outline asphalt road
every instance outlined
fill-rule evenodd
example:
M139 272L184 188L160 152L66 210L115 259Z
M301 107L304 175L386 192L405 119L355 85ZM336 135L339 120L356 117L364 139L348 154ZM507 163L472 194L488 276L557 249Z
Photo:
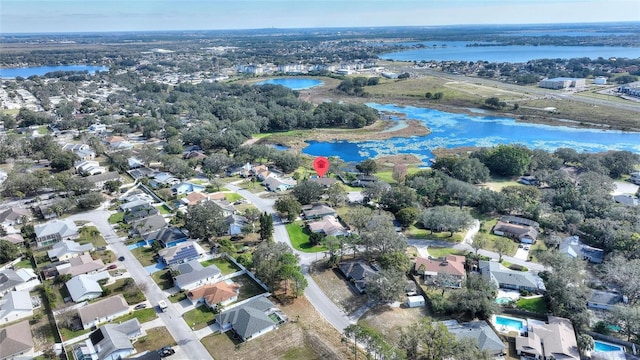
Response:
M68 217L73 220L78 220L91 221L99 230L117 257L124 256L125 260L121 262L128 270L134 280L142 287L147 299L151 302L152 306L156 306L159 300L165 300L168 305L167 311L158 313L159 318L163 321L165 325L183 352L189 355L191 359L213 359L207 350L161 290L119 237L108 222L110 214L107 210L94 210L94 211L78 214Z
M301 252L293 248L292 246L285 226L273 209L274 200L264 199L238 186L231 184L224 185L230 190L234 191L252 203L262 212L266 212L273 215L274 221L274 237L275 241L286 243L293 250L294 254L298 255L303 272L308 282L308 286L305 290L305 295L320 314L334 327L341 332L352 323L348 316L329 299L315 282L309 273L309 268L313 261L317 260L318 253L313 254Z

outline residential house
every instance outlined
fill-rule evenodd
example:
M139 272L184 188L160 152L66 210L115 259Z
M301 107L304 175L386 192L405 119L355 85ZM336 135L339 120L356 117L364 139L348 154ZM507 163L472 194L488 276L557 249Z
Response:
M354 286L357 291L361 294L365 293L366 289L366 284L369 278L376 275L377 270L362 261L353 261L349 262L340 263L339 268L340 270L347 280Z
M233 330L242 341L248 341L275 329L277 325L268 315L278 312L276 306L265 297L258 297L225 311L219 314L215 315L215 320L219 325L222 332Z
M226 197L225 197L224 193L208 194L196 191L191 192L185 197L180 200L184 205L191 206L197 204L203 201L225 201ZM235 211L235 208L232 210Z
M119 199L125 202L125 203L129 203L137 201L143 201L150 204L150 203L154 202L154 199L148 194L140 190L136 189L127 193L128 194L124 196ZM119 208L124 211L122 207L123 203Z
M127 159L129 169L137 169L143 167L144 167L144 163L140 160L136 158L132 157L131 157Z
M12 291L10 292L0 300L0 324L4 324L16 321L33 316L33 305L28 291L21 290L23 291Z
M11 227L15 225L19 225L31 219L32 218L31 211L25 208L13 207L0 212L0 224L6 227Z
M540 185L540 181L534 176L522 176L518 179L518 183L524 184L525 185L538 186Z
M485 320L460 323L456 320L443 321L443 323L451 334L455 335L458 341L465 339L470 339L477 343L478 348L481 350L486 351L495 356L500 356L506 354L506 347L500 338Z
M518 290L526 290L530 292L539 293L546 291L543 280L537 275L531 272L515 271L502 266L499 262L493 261L487 261L481 260L479 263L479 269L482 276L489 281L493 283L499 288Z
M238 215L232 214L224 218L225 223L228 227L227 234L233 236L240 235L245 227L249 225L249 221L245 217Z
M110 172L103 173L101 174L93 175L85 177L85 179L94 185L94 189L100 190L103 189L105 184L110 181L114 181L121 180L120 174L114 170Z
M105 124L93 124L88 127L88 131L94 133L101 133L106 132L107 129Z
M0 298L12 291L30 291L37 286L41 284L35 272L31 268L23 269L25 268L16 270L8 269L0 270Z
M503 221L498 221L493 229L493 233L497 235L511 238L515 239L520 242L526 244L534 244L537 240L538 235L538 231L535 227L523 224L507 222Z
M9 234L2 237L0 237L0 240L8 241L9 242L16 245L21 244L23 244L25 240L24 239L22 235L18 233L14 234Z
M221 275L221 271L214 265L204 267L196 260L192 260L185 263L177 264L171 267L179 274L174 277L174 285L182 291L190 290L203 285L210 284L220 281Z
M617 195L613 196L614 201L618 203L624 204L624 205L633 207L640 206L640 200L637 196L626 194L620 194L622 195Z
M109 274L105 271L94 274L82 274L74 277L65 283L68 291L72 299L76 303L97 298L102 295L102 289L98 281L102 279L109 279Z
M334 216L328 215L322 218L321 220L308 223L309 230L314 233L321 233L327 236L346 236L350 234L350 233Z
M325 189L328 188L337 182L337 179L333 178L325 177L312 177L308 179L309 182L313 182L322 185Z
M130 312L130 308L122 294L117 294L117 295L109 297L105 299L82 306L77 309L84 330L85 329L89 329L97 326L102 323L111 321Z
M351 186L358 187L369 187L373 185L374 183L378 182L378 178L376 176L370 175L358 175L356 179L357 180L355 180L351 182Z
M34 348L34 344L29 321L23 321L0 329L0 360L21 360L32 359L35 357Z
M125 202L125 203L120 204L118 208L119 210L124 212L131 211L131 210L135 211L141 208L146 208L150 206L151 206L152 201L151 199L141 198L137 198L136 196L135 200Z
M234 205L230 203L226 200L217 200L213 199L215 200L210 200L219 207L222 211L222 215L226 217L227 216L234 214L238 211L237 210Z
M131 233L139 235L144 235L156 232L166 227L167 223L163 216L159 214L156 214L139 220L131 222Z
M626 303L625 298L616 292L605 291L595 290L591 290L591 296L587 302L588 308L595 310L599 310L610 311L616 306Z
M76 144L68 143L62 146L62 150L71 152L75 154L80 160L90 160L95 158L96 154L90 147L89 145L83 144Z
M261 183L267 188L268 191L277 192L285 191L290 189L297 185L297 183L294 179L290 178L284 178L270 177L265 180Z
M176 185L180 183L180 180L170 173L166 172L161 172L156 174L155 174L150 182L150 184L153 188L157 188Z
M171 189L174 195L178 195L189 194L193 192L200 192L205 190L207 186L192 183L190 182L184 182L174 185L173 185Z
M225 281L221 281L214 284L205 285L192 289L187 292L187 298L195 305L202 302L211 308L215 308L218 304L225 306L234 302L237 301L239 290L239 286L234 283L228 283Z
M60 265L56 266L56 270L59 275L64 275L68 274L72 276L76 276L82 274L88 274L97 272L99 270L103 269L105 265L102 259L93 259L90 254L86 254L71 258L68 262Z
M159 258L160 256L160 261L168 265L170 265L187 262L196 259L200 257L200 253L199 253L195 243L192 241L186 241L181 243L180 243L173 247L163 249L158 252Z
M110 150L115 151L128 150L132 150L133 146L130 142L119 136L111 136L105 139L105 140Z
M252 166L250 163L246 163L246 164L241 166L230 168L226 171L226 175L230 177L231 176L233 176L238 175L242 177L246 177L251 176L251 172Z
M640 185L640 172L632 172L630 175L630 177L629 181L634 184L639 185Z
M59 261L64 261L81 255L88 254L89 252L94 250L94 246L90 243L82 245L70 240L62 240L59 242L54 244L52 248L47 251L48 256L52 262Z
M82 160L84 161L79 161L74 164L74 166L76 173L84 175L96 175L101 174L107 172L107 169L99 165L98 161L88 160Z
M66 219L64 220L55 220L42 224L34 226L35 237L37 243L37 247L43 247L52 245L64 239L69 240L77 238L79 234L78 229L72 220Z
M102 326L90 334L89 338L79 344L74 346L73 350L73 354L76 360L118 360L126 357L135 352L135 349L131 341L146 335L138 320L134 318L119 324L107 324Z
M515 340L516 353L521 357L527 357L535 359L543 359L547 360L556 359L580 359L576 337L571 321L564 318L549 316L547 323L529 321L527 327L526 332L517 336Z
M443 273L447 273L451 275L455 278L454 282L444 285L448 287L460 288L466 277L465 265L465 257L456 255L448 255L442 259L418 257L415 259L414 270L419 274L423 276L425 283L434 283L438 275Z
M564 239L561 243L559 247L559 251L563 254L570 257L579 259L586 260L592 263L601 263L604 259L605 255L604 250L586 245L580 241L578 236L571 236Z
M207 156L203 153L201 151L193 150L184 153L183 158L187 160L193 159L197 159L201 160L206 158Z
M160 212L155 207L147 203L143 203L129 208L125 212L123 219L124 223L131 223L157 214Z
M337 214L335 210L327 205L320 203L315 203L317 204L306 205L302 207L303 217L307 220L319 219L325 216L336 216Z
M148 234L142 237L148 244L152 241L158 241L160 245L164 248L168 248L173 247L187 240L187 235L183 231L178 228L174 227L166 227Z

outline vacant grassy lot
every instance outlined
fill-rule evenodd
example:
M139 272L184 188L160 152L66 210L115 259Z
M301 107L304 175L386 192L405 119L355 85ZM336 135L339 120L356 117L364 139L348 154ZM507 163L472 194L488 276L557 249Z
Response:
M86 226L79 229L79 237L77 241L80 244L84 244L91 243L95 247L107 246L107 244L100 232L96 227L92 226L86 227Z
M151 276L153 279L163 291L171 288L174 287L173 282L169 268L164 270L158 271L152 274Z
M262 287L247 275L242 275L232 278L233 281L240 286L238 297L238 302L266 292Z
M143 266L147 266L152 265L156 263L155 259L156 253L151 247L139 247L130 251L139 261Z
M516 307L520 309L529 311L542 314L547 314L547 310L546 303L543 296L532 298L520 298L516 303Z
M176 342L175 341L169 332L166 327L157 327L146 330L147 335L134 343L134 347L137 351L139 353L146 351L155 351L165 346L175 346Z
M304 223L300 222L296 222L285 225L293 246L293 247L298 250L311 253L324 251L327 249L322 246L314 246L309 242L309 238L310 234Z
M108 222L111 224L119 223L123 221L124 216L124 212L118 212L113 214L108 218Z
M340 334L320 316L304 297L296 299L293 303L279 306L289 318L290 322L274 330L248 342L242 343L232 337L231 332L220 334L209 335L201 340L204 345L215 359L228 360L255 359L259 353L259 358L268 359L295 360L302 359L306 360L333 359L353 359L353 355L349 354L349 349L342 344ZM365 358L359 355L359 359Z
M114 295L120 293L123 295L126 301L130 305L134 305L141 302L145 301L146 297L132 278L125 279L118 279L115 283L102 288L107 290L103 294L105 297Z
M429 255L435 258L442 258L448 255L464 255L465 251L457 250L452 248L444 247L428 247L427 251Z
M169 296L168 299L173 303L177 303L181 301L186 299L186 295L185 292L179 292Z
M328 268L325 262L316 262L314 266L311 274L314 280L323 291L338 307L343 309L348 314L350 314L366 303L368 299L366 295L357 294L351 287L348 282L337 269Z
M418 239L438 240L442 241L446 241L454 243L460 242L464 239L465 233L463 232L454 232L452 237L450 232L435 232L431 233L431 231L426 229L419 228L413 225L403 232L407 238Z
M357 323L378 330L385 336L385 340L393 344L397 344L400 337L400 329L404 328L428 315L426 307L408 308L401 307L399 308L390 307L386 305L382 305L369 310Z
M183 314L185 321L189 326L195 330L201 329L213 323L215 314L212 309L205 305L202 305L198 307Z
M206 267L212 265L216 265L223 275L231 274L240 270L239 268L225 257L219 257L221 258L212 259L201 262L202 267Z

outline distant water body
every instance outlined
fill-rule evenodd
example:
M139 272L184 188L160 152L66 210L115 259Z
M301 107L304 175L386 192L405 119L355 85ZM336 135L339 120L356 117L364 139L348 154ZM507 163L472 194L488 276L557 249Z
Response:
M82 72L87 71L92 74L98 71L108 71L110 68L103 66L75 65L62 65L60 66L47 66L31 67L9 68L0 68L0 78L11 79L18 77L27 78L34 75L41 76L51 72L62 71Z
M380 54L378 58L402 61L471 61L508 62L515 63L544 58L560 58L564 59L586 57L593 59L600 57L605 58L615 57L634 58L640 58L640 47L576 46L553 46L549 45L537 46L514 45L506 46L465 46L474 42L452 41L427 41L412 44L422 44L426 47Z
M314 79L296 78L276 78L256 83L256 85L262 85L266 84L281 85L285 87L289 88L293 90L302 90L311 88L322 85L323 83L322 81Z
M561 147L570 147L579 152L598 152L610 150L627 150L640 154L640 133L634 132L610 131L535 124L517 122L511 118L449 113L433 109L369 103L368 106L383 112L406 114L406 118L420 121L432 131L426 136L400 137L391 139L353 142L348 141L328 142L309 141L309 146L303 149L303 153L315 156L336 156L347 162L357 162L374 157L401 154L414 154L426 164L434 157L431 151L437 148L451 148L467 146L491 147L501 144L521 144L532 149L536 148L551 151Z

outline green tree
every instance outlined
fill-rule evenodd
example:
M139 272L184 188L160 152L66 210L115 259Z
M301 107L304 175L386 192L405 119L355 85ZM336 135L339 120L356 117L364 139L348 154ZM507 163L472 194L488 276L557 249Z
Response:
M402 209L397 212L395 216L396 218L403 228L407 228L414 224L418 218L420 214L419 208L413 207L408 207Z
M368 159L363 161L356 165L356 169L361 172L367 175L371 175L377 171L377 166L376 162L372 159Z
M417 198L415 190L406 186L399 186L384 192L380 198L379 203L386 209L392 213L395 214L402 209L412 207L415 205Z
M334 207L342 205L348 201L348 196L347 192L343 186L339 183L334 183L328 188L326 192L327 196L327 200L331 206L335 206Z
M469 274L466 279L464 288L460 291L451 294L450 301L453 311L466 312L471 319L477 317L481 319L488 319L497 309L497 305L495 299L497 293L497 289L494 284L490 282L478 274Z
M366 283L366 292L371 299L378 303L389 303L398 300L401 295L404 291L406 283L406 278L402 272L395 269L391 268L389 269L384 269L380 271L375 275L368 279Z
M225 234L228 228L221 208L213 202L207 201L189 207L185 221L184 227L189 231L190 237L196 239L209 240Z
M520 145L506 145L502 144L491 149L487 149L473 154L474 157L478 157L490 170L492 173L503 176L518 176L522 175L528 170L531 160L531 151Z
M268 213L264 212L259 218L260 222L259 234L261 240L270 240L272 237L274 229L273 221L273 217Z
M309 204L318 201L324 193L324 188L322 185L315 182L307 181L305 180L300 183L292 188L291 192L301 204Z
M53 156L50 160L51 160L51 166L54 170L59 171L69 170L73 167L74 163L78 158L73 152L60 150L55 154Z
M496 239L494 243L494 247L496 251L499 255L499 261L502 262L502 259L503 255L510 253L515 249L515 244L511 239L503 237L500 237Z
M8 241L4 240L0 240L0 264L4 264L8 262L16 259L20 254L20 250L18 246Z
M90 192L80 196L77 200L77 204L79 209L94 209L98 207L104 201L104 197L98 192Z
M281 214L285 215L288 221L294 221L298 217L302 210L302 207L300 203L296 198L290 195L284 195L277 199L273 207Z

